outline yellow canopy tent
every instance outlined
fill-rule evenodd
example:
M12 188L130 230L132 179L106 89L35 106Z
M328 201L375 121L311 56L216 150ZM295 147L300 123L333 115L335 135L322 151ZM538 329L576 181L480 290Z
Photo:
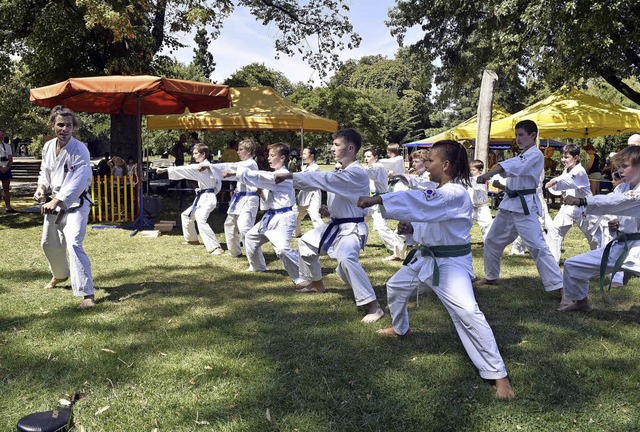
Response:
M239 87L230 89L232 104L231 108L192 114L147 116L147 129L179 129L202 130L224 130L228 131L249 130L294 131L309 132L322 132L331 133L337 131L338 125L336 121L324 118L307 111L288 100L270 87Z
M423 139L411 144L427 144L434 143L441 140L454 140L458 141L471 140L475 141L476 137L476 130L478 124L476 115L454 127L437 135ZM496 120L508 117L510 114L498 106L494 105L492 109L492 119Z
M640 130L640 110L630 108L605 101L575 89L563 88L544 99L519 112L500 120L491 123L491 138L513 138L515 123L526 119L533 120L538 126L540 136L547 138L590 138L600 136Z

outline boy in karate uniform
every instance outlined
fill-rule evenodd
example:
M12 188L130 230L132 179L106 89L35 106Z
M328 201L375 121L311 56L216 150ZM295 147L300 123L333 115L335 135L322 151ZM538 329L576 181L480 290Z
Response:
M367 306L367 313L362 320L366 323L375 322L384 316L370 281L359 262L359 254L366 244L368 229L363 220L367 212L356 205L358 197L369 194L369 178L365 170L355 157L361 146L361 135L354 129L342 129L333 134L332 153L336 161L341 163L341 169L334 171L276 174L276 182L283 182L293 178L294 187L301 190L309 190L322 189L327 191L327 207L331 217L331 222L309 231L301 237L298 244L300 257L299 265L302 282L298 284L298 292L325 292L319 257L324 251L338 262L337 273L353 290L356 306Z
M266 262L261 248L264 243L271 242L277 255L294 284L299 284L301 280L298 275L298 253L291 248L290 241L295 228L296 215L292 208L295 203L295 195L292 181L276 183L274 178L278 174L289 173L286 166L290 151L288 145L284 143L277 143L268 146L268 162L274 172L252 170L244 166L238 166L238 172L226 171L225 177L236 176L239 182L262 190L267 209L262 219L251 228L245 237L245 246L249 267L247 271L266 272Z
M200 165L191 164L157 169L158 174L168 172L169 180L191 180L199 182L194 203L181 214L181 219L184 241L189 244L199 244L195 225L197 221L199 232L208 253L219 256L223 251L214 231L207 222L210 214L217 206L216 194L221 190L221 178L219 174L209 170L203 171L199 170ZM192 156L198 164L206 162L209 155L209 148L202 144L196 144L192 150Z
M515 125L516 142L522 153L515 157L501 162L489 171L477 177L477 183L484 183L496 174L500 174L506 178L505 196L500 205L496 216L484 244L484 265L485 277L476 283L477 286L497 284L500 272L500 263L503 250L520 235L535 261L545 291L561 290L562 286L562 274L557 263L546 242L538 217L543 215L543 205L537 192L538 186L543 175L544 156L535 146L538 129L536 123L530 120L522 120Z

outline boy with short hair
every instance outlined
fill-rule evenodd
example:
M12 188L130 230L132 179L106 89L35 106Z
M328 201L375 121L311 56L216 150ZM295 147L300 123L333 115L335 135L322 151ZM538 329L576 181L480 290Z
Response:
M223 254L227 256L237 257L241 255L241 241L244 245L246 233L254 226L260 202L256 187L250 185L240 181L235 177L227 175L227 180L236 181L236 188L230 200L224 227L225 239L228 251ZM206 163L203 168L219 172L222 177L226 171L237 171L240 166L251 171L258 171L258 166L253 157L255 153L256 145L251 139L246 139L237 144L237 154L239 162L213 164Z
M331 222L309 231L299 239L299 261L300 275L303 280L298 286L298 292L325 292L319 258L323 251L339 262L335 272L352 288L357 306L367 306L367 313L361 322L370 323L381 319L384 315L370 281L358 260L360 251L364 248L368 233L367 226L364 222L366 211L357 207L357 201L360 196L369 195L369 178L365 170L357 160L356 155L361 146L361 135L354 129L340 129L333 136L332 153L336 161L341 163L340 170L293 173L277 173L275 179L277 183L292 179L296 189L305 190L323 189L327 191L327 207L331 217Z
M484 172L484 164L481 160L475 159L470 164L470 187L467 188L472 202L472 220L476 220L481 230L483 241L484 242L491 227L493 220L489 206L488 195L488 191L486 183L478 183L477 178Z
M496 174L506 177L505 195L484 244L484 265L485 277L476 283L477 286L496 284L500 273L500 263L503 250L520 235L524 241L534 260L546 291L560 290L563 284L561 271L545 240L538 217L542 215L543 208L536 190L542 177L544 165L544 155L535 147L538 130L537 125L532 120L524 120L517 123L515 127L516 143L523 153L501 162L495 167L477 177L477 183L484 183Z
M292 181L281 182L275 183L275 176L279 174L289 174L286 166L290 150L287 144L280 142L268 146L268 162L273 172L253 170L245 166L238 166L237 172L227 171L225 177L236 176L239 182L262 190L267 209L262 219L249 230L245 237L245 247L249 266L248 271L264 272L266 268L266 263L261 247L265 243L270 241L273 246L274 250L294 284L302 282L298 274L298 253L291 248L290 241L296 224L296 215L292 208L295 203L295 195Z
M561 248L564 238L575 222L585 236L592 250L596 249L599 244L597 218L586 214L581 208L569 205L563 203L553 221L552 227L549 231L551 250L558 263L561 257ZM588 175L579 160L580 148L577 144L568 144L563 147L561 160L564 167L562 174L548 181L544 187L554 192L561 192L563 196L570 196L580 198L592 197Z

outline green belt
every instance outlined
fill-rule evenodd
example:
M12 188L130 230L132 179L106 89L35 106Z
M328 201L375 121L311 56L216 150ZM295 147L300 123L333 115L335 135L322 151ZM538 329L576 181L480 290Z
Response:
M525 216L530 214L530 213L524 196L534 194L538 191L534 189L510 190L509 188L505 188L505 192L510 198L514 198L519 197L524 211Z
M606 270L611 248L614 242L624 242L624 247L622 252L615 263L612 272L611 271L612 276L620 270L629 253L628 241L640 240L640 233L625 233L619 231L615 239L608 243L605 248L600 265L600 289L604 291L604 277L606 273ZM610 280L609 291L611 288L611 282Z
M471 253L471 243L461 245L430 246L421 245L410 251L403 263L404 266L410 263L418 251L420 252L423 257L428 255L434 258L433 282L434 286L439 286L439 268L436 260L434 259L437 257L441 258L465 256Z

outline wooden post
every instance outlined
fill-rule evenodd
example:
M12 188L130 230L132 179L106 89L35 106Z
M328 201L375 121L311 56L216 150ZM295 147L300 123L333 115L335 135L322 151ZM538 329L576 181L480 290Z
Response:
M494 86L495 82L498 78L495 72L488 70L484 70L482 79L477 114L478 125L476 135L475 159L479 159L483 161L487 170L491 168L487 166L488 153L492 116L492 110Z

